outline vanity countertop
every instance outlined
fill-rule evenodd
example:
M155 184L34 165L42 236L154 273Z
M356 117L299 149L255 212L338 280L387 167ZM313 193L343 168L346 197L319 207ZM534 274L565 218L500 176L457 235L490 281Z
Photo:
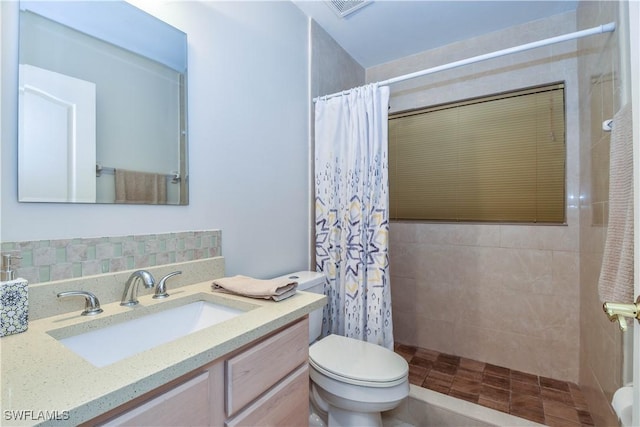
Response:
M164 300L154 300L150 295L139 297L140 304L134 308L122 307L117 302L103 305L104 312L96 317L81 316L83 302L79 299L77 311L45 318L30 322L27 332L4 337L0 340L1 370L1 426L40 425L75 425L93 418L217 359L304 316L325 303L325 296L300 291L291 297L279 302L241 297L211 291L211 280L173 290L170 297ZM100 368L94 366L68 349L56 339L112 324L126 318L136 317L141 313L157 311L161 305L168 308L199 299L222 304L248 311L234 318ZM131 330L131 334L144 334L145 330Z

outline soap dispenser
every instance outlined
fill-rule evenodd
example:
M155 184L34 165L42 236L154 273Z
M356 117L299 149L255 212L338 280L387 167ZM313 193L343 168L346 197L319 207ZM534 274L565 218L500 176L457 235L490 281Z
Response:
M21 258L17 256L9 253L3 253L1 262L0 277L0 337L1 337L26 331L28 326L28 284L27 280L20 278L15 278L15 273L13 261Z

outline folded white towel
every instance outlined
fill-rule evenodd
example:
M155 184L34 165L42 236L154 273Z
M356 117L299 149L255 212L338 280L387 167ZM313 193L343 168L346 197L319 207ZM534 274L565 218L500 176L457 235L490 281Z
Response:
M279 301L287 298L295 294L298 284L296 281L285 279L273 279L267 280L257 279L241 275L231 276L214 280L212 287L213 291L229 293L253 298L268 299Z

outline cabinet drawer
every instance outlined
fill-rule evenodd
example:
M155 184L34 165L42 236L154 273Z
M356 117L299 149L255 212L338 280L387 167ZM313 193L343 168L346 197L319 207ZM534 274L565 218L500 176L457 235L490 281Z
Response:
M231 416L262 394L296 368L308 360L308 320L305 319L270 337L251 348L229 359L226 363L226 414Z
M101 426L154 426L200 426L209 424L209 374L206 372L164 393L129 411L115 417Z
M309 374L308 364L305 363L275 387L236 416L226 422L226 427L232 427L249 426L253 427L262 426L307 426L309 422Z

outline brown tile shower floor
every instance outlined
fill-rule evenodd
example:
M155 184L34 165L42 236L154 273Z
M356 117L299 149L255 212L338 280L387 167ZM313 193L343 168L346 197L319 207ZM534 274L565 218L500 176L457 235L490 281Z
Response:
M425 349L400 344L396 344L395 351L406 359L410 367L409 375L410 383L513 415L553 427L594 426L593 421L579 387L575 384L513 370L486 363Z

